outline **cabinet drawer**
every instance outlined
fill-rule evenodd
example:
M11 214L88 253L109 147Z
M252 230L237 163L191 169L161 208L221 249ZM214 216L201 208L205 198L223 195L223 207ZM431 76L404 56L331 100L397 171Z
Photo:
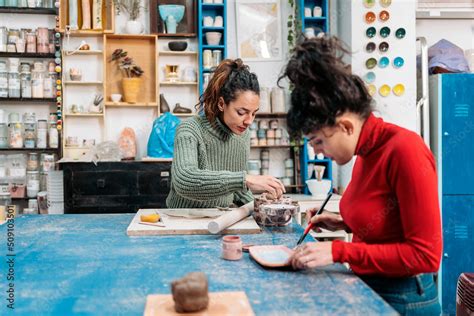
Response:
M73 195L88 196L108 195L121 196L128 196L134 194L134 190L133 189L136 184L136 173L127 171L109 171L105 172L99 171L90 172L86 171L82 171L78 172L73 172L72 179L72 185Z

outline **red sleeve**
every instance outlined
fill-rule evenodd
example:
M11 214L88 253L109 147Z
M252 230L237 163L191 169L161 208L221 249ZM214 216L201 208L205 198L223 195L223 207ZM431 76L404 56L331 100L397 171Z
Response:
M397 197L404 237L404 242L381 244L349 243L339 241L332 242L332 253L335 262L348 262L356 274L381 274L394 277L407 276L423 273L436 272L439 268L442 249L442 235L438 194L436 169L433 155L418 136L403 139L403 141L398 142L393 150L388 169L389 184Z

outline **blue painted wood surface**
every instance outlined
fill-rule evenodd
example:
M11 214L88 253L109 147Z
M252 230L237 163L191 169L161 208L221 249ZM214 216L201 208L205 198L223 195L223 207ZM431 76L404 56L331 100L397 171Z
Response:
M62 315L80 314L119 315L142 315L147 294L169 294L171 281L193 271L204 271L209 279L210 291L245 291L256 315L288 315L303 314L310 315L381 314L388 315L397 313L359 279L341 265L334 265L326 268L295 272L291 270L268 270L261 267L246 254L240 261L226 261L220 258L221 248L221 236L205 235L130 237L126 236L126 229L134 214L115 214L111 215L70 215L24 216L17 219L15 223L16 244L15 271L15 314L32 315L43 314ZM261 234L242 235L244 243L265 244L283 244L293 248L303 230L298 224L283 228L267 229ZM6 262L2 257L1 270L1 300L0 315L6 315ZM2 256L6 255L6 225L0 227Z

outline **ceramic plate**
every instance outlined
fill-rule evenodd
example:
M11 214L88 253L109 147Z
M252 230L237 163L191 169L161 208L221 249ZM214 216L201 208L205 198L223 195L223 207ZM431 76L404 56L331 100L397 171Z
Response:
M266 245L262 246L254 246L249 248L249 252L251 257L257 262L261 265L265 267L269 267L273 268L289 266L290 264L288 260L294 251L285 246L281 245Z

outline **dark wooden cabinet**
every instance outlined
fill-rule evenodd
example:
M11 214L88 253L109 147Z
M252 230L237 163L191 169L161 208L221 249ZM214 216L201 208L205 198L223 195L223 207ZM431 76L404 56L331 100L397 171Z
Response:
M66 214L81 213L133 213L142 208L166 208L166 198L170 190L171 174L171 162L100 162L96 165L92 163L63 163L62 167L64 174L64 206Z

